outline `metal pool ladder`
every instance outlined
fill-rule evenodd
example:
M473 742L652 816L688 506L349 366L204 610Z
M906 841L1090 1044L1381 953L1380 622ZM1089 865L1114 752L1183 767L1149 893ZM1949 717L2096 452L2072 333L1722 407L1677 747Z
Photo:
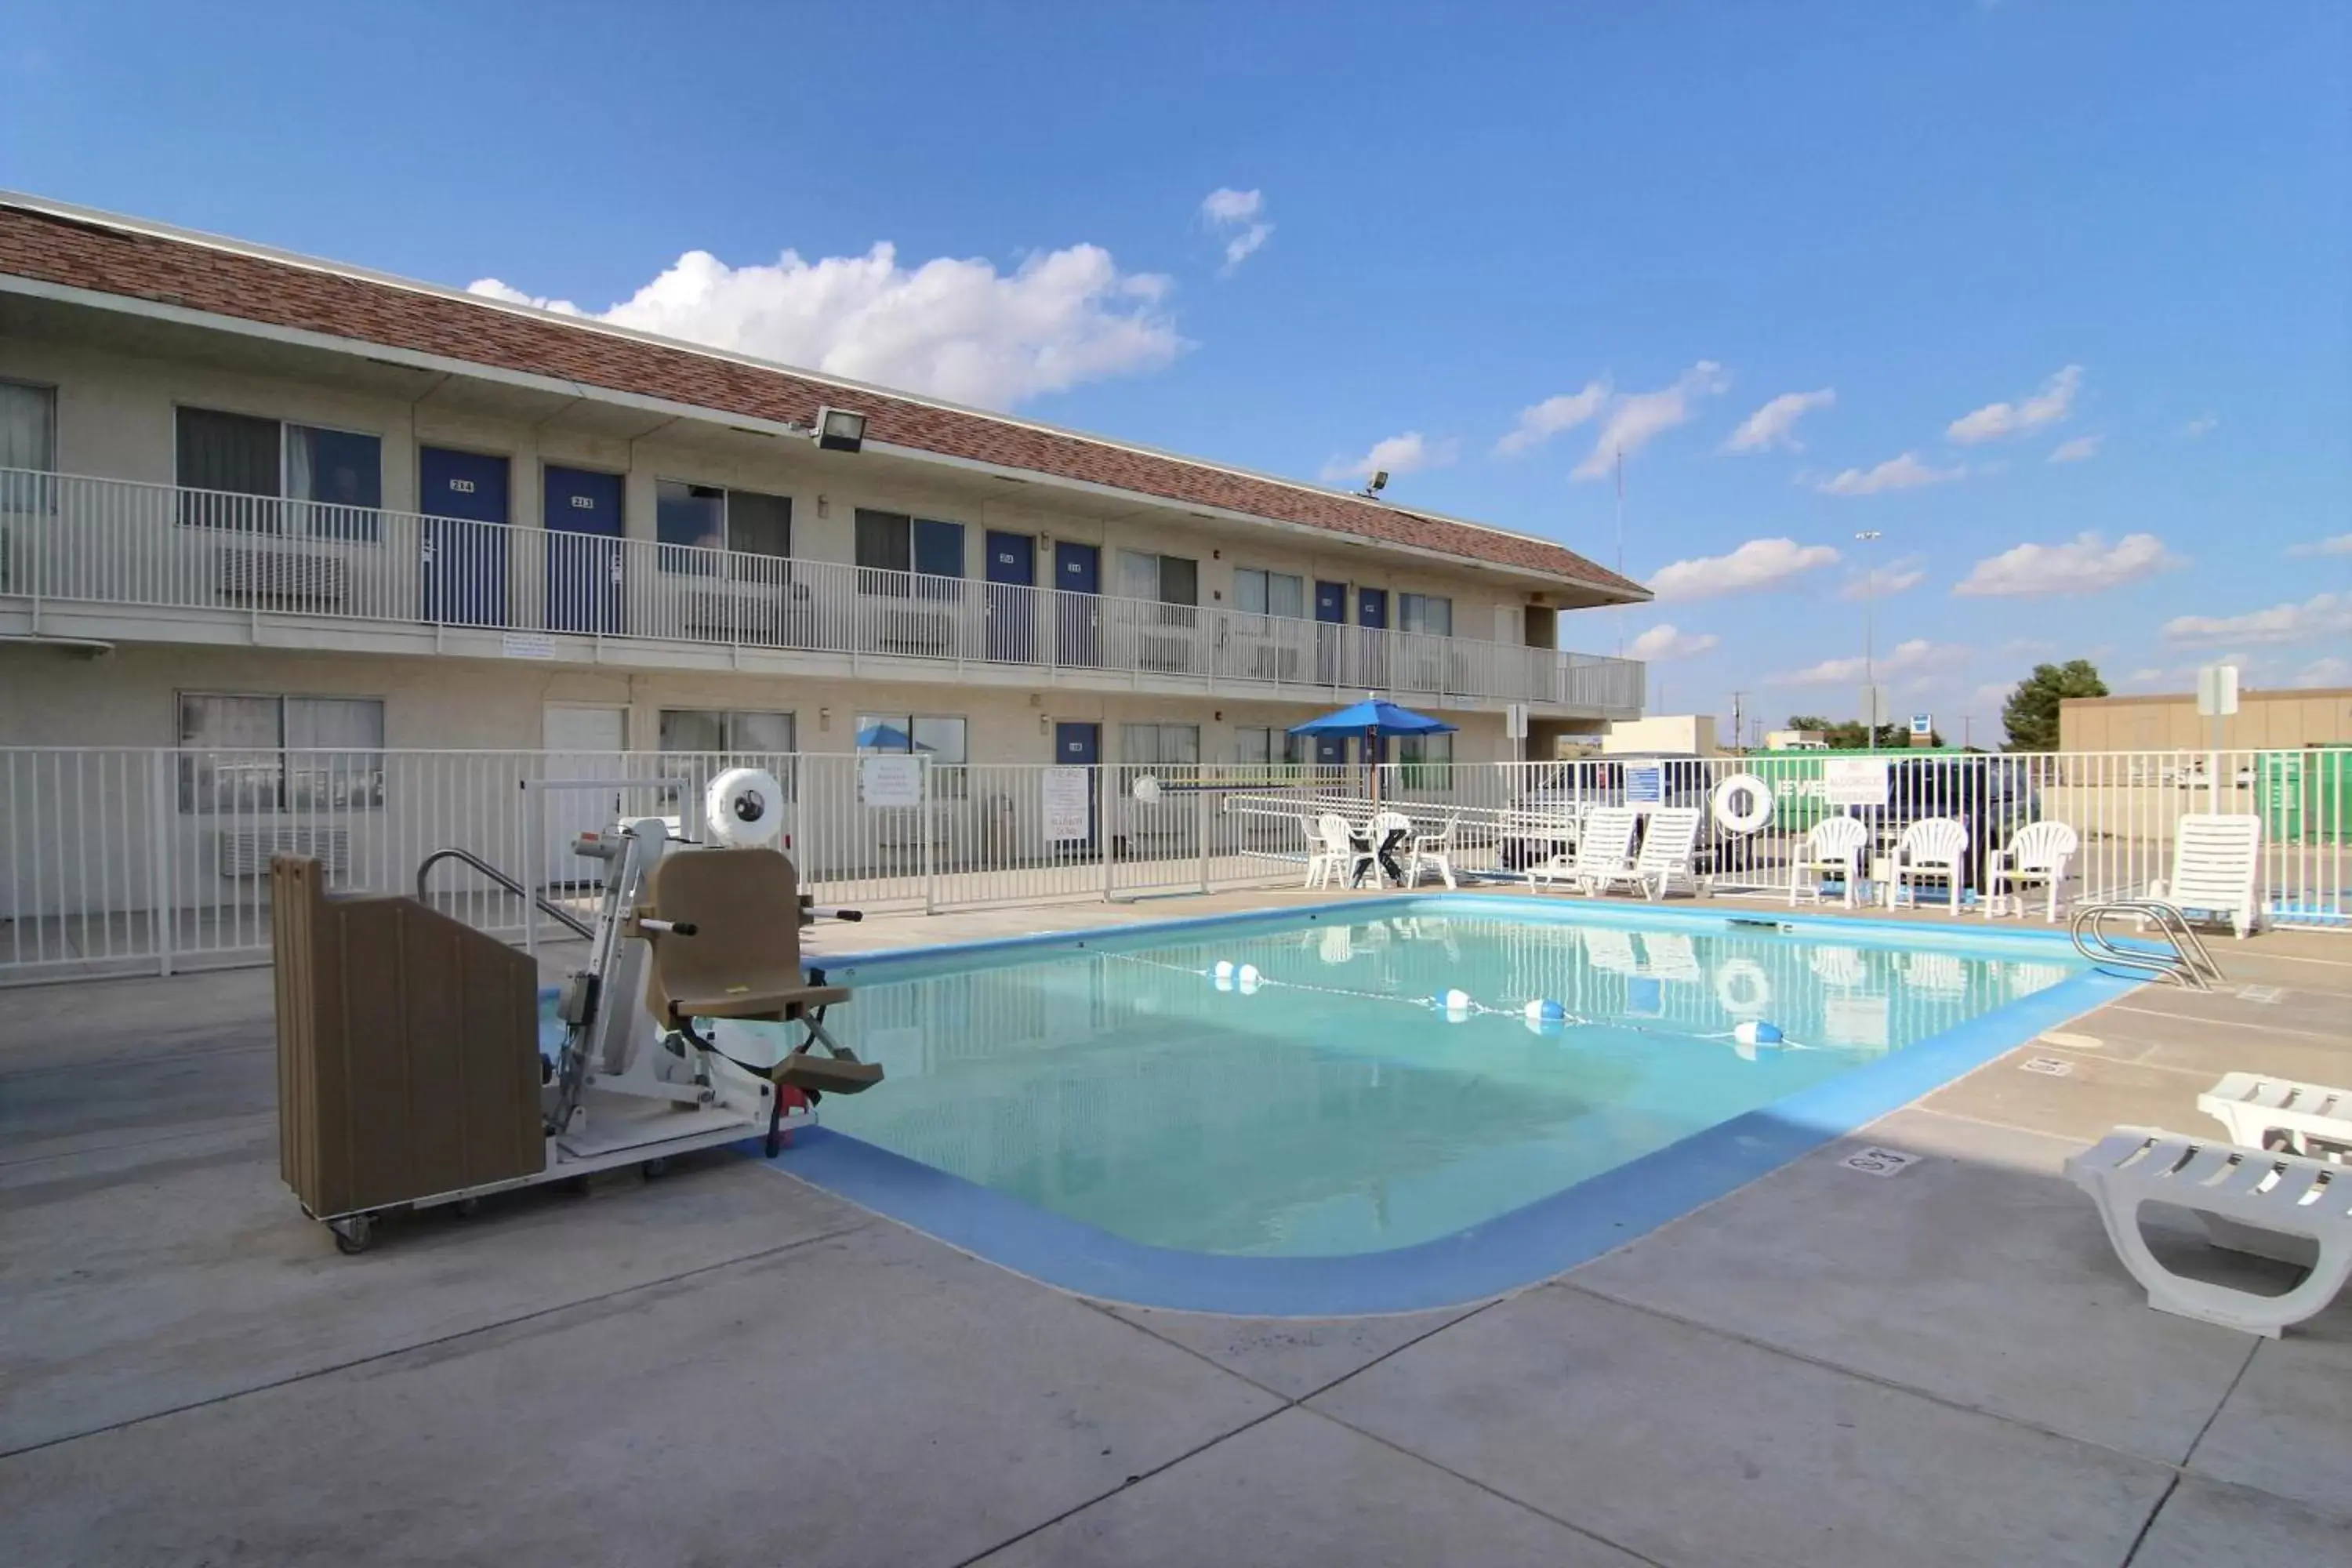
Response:
M2070 924L2074 946L2096 965L2116 967L2149 974L2198 991L2210 991L2222 977L2220 968L2178 907L2152 899L2128 899L2096 902L2078 908ZM2121 946L2103 930L2103 921L2108 916L2125 916L2155 926L2168 945L2163 948Z

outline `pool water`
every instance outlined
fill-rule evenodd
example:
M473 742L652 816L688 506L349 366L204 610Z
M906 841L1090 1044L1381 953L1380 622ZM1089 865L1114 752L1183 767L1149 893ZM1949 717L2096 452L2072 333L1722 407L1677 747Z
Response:
M1323 1258L1381 1251L1448 1237L2068 979L2081 970L2033 946L2025 959L1960 949L1877 946L1834 931L1737 929L1725 922L1596 923L1586 918L1412 911L1376 919L1327 916L929 961L832 967L856 995L828 1021L835 1036L888 1070L876 1092L824 1102L824 1126L1134 1242L1201 1253ZM1741 1023L1778 1025L1782 1044L1740 1043ZM1530 1021L1526 1003L1558 1002L1566 1022ZM1451 990L1467 1005L1432 1005Z

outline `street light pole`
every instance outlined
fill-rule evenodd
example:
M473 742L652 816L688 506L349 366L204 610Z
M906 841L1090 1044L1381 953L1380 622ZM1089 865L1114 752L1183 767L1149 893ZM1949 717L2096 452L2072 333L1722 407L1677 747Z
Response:
M1865 666L1864 709L1865 748L1874 752L1879 705L1874 679L1874 558L1866 549L1863 552L1865 562L1864 608L1864 651ZM1881 531L1859 531L1853 536L1857 543L1865 547L1882 537Z

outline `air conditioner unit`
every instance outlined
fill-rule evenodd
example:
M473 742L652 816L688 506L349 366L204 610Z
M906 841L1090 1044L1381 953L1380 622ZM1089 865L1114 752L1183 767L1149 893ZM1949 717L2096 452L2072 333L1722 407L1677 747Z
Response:
M336 558L294 548L224 548L215 556L218 591L226 600L287 609L339 609L343 605L346 584L344 563Z
M282 854L316 858L331 878L347 873L350 860L350 833L347 828L298 824L280 824L257 828L223 829L216 836L216 855L220 876L226 879L266 875L272 857Z
M1192 669L1193 638L1189 633L1177 631L1156 632L1143 631L1138 634L1137 661L1139 670L1184 674Z
M955 650L955 626L952 613L946 608L913 604L894 604L883 605L877 619L877 651L934 657L950 657Z

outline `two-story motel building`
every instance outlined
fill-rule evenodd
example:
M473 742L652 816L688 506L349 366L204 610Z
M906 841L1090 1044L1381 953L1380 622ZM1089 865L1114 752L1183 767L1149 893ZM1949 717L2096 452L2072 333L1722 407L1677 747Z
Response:
M1533 752L1642 709L1639 664L1559 650L1560 611L1643 600L1640 586L1547 540L245 244L26 197L0 196L0 745L853 752L860 745L926 747L938 762L1252 763L1296 758L1286 727L1372 689L1457 723L1402 760L1507 758L1507 708L1527 704ZM1343 742L1308 757L1352 759Z

